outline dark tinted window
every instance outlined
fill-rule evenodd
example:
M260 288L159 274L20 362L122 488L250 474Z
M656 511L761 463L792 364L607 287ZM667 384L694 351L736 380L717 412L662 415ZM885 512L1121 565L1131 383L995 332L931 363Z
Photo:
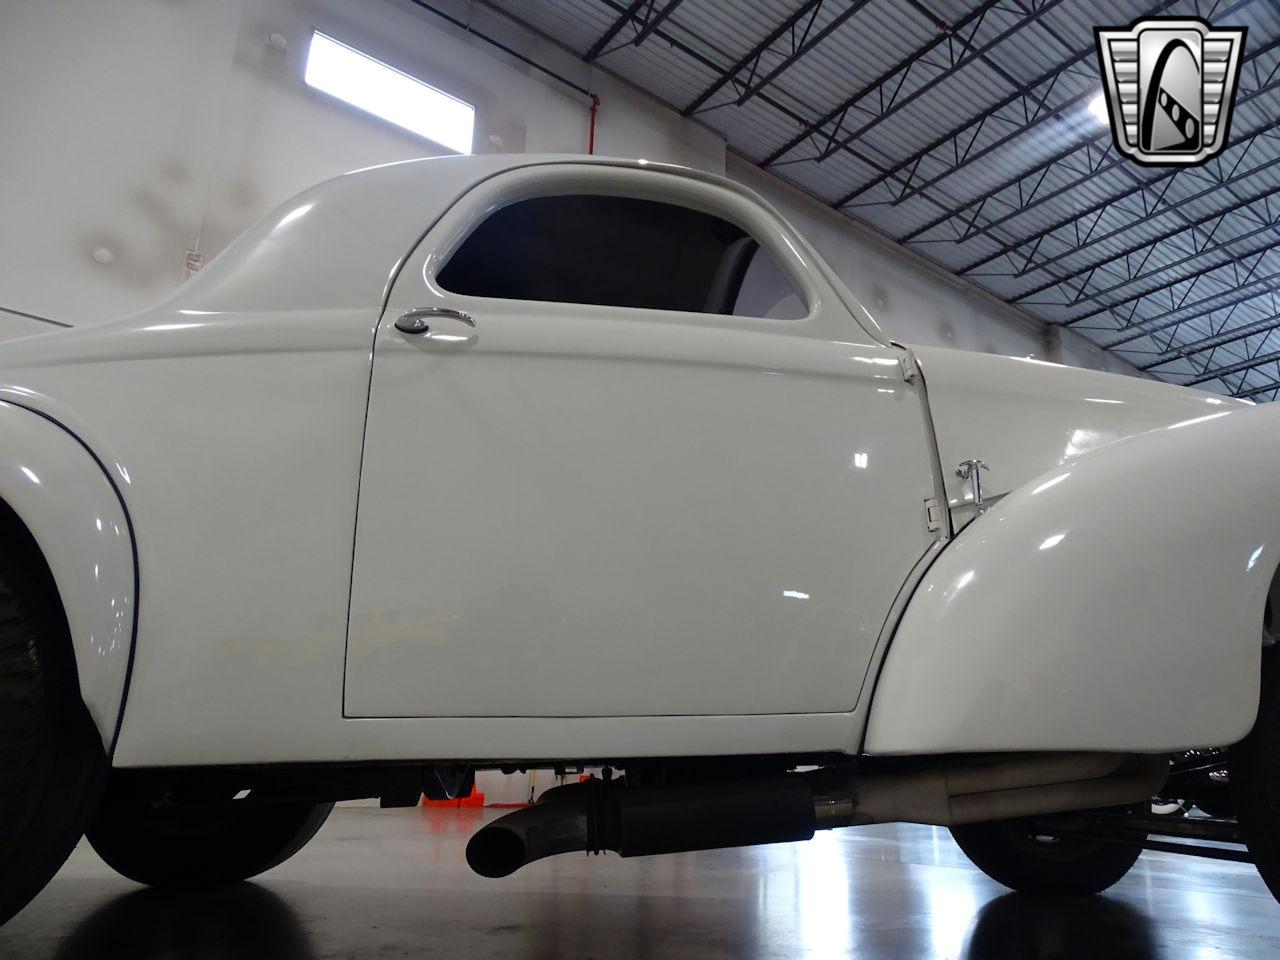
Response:
M633 198L578 195L532 198L503 207L482 223L466 240L436 277L445 290L472 296L699 312L764 316L775 315L764 304L786 303L790 318L804 315L803 305L768 253L740 228L710 214L670 204ZM773 295L740 297L749 272L782 286ZM762 258L773 270L761 271Z

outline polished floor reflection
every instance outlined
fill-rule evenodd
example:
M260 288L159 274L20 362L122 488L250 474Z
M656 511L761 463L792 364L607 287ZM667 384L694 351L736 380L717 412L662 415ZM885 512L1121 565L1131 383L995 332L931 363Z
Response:
M143 888L115 876L83 845L42 896L0 931L0 957L27 960L176 960L317 960L321 958L466 957L474 958L851 957L861 960L936 958L1191 960L1280 957L1280 908L1249 866L1146 853L1130 876L1105 897L1050 901L1011 895L971 867L944 831L899 825L822 834L810 843L633 860L571 856L536 864L505 880L489 881L470 874L461 858L465 840L488 813L461 811L382 810L364 806L339 808L318 837L296 858L257 881L210 893L177 895Z

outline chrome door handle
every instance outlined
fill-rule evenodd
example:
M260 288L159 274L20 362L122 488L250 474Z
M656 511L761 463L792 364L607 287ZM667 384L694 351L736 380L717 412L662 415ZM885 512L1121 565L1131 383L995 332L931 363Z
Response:
M394 324L396 329L403 333L411 335L420 335L429 333L431 329L431 321L437 319L446 319L458 321L474 329L476 325L474 318L462 311L445 307L421 307L408 310L401 314Z

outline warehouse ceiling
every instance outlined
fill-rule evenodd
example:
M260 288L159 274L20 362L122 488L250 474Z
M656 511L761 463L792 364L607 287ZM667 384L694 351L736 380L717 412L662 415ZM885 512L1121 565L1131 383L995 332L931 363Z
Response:
M678 0L486 0L497 8L720 132L733 150L894 240L1047 322L1068 326L1160 379L1268 402L1280 389L1280 183L1280 5L1271 0L1148 2L1137 0ZM1092 30L1152 15L1205 17L1216 26L1247 26L1235 113L1224 152L1200 168L1145 168L1118 154L1107 126L1089 108L1102 88Z

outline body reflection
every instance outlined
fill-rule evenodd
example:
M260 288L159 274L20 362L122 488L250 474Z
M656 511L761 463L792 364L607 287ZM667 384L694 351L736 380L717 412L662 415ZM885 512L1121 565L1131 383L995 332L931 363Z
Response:
M136 890L105 903L76 926L56 953L57 960L101 960L110 956L130 960L155 960L197 956L204 960L311 960L316 956L292 909L279 896L254 883L241 883L222 888L165 891L147 888Z
M963 957L967 960L1043 960L1088 957L1092 960L1154 960L1159 954L1152 925L1148 917L1121 901L1103 896L1071 898L1059 897L1038 897L1011 893L989 902L979 911Z

